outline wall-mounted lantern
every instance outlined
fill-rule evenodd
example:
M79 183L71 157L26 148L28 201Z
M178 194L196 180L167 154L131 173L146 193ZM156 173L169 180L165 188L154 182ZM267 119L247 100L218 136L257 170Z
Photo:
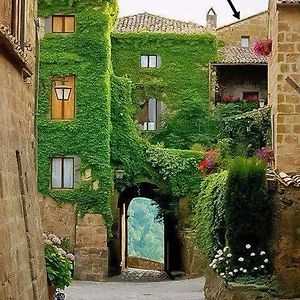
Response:
M120 180L119 181L123 180L125 173L125 171L121 169L117 169L116 171L115 169L115 176L116 180Z
M59 85L54 87L55 89L56 96L58 100L64 101L68 101L69 100L72 89L71 87L64 85Z
M264 99L260 99L259 102L259 107L262 108L265 106L265 100Z

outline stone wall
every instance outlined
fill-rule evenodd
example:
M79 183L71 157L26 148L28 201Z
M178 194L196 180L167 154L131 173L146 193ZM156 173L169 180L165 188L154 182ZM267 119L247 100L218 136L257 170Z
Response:
M299 6L281 6L277 7L275 1L270 1L270 32L273 42L272 54L270 60L269 79L269 102L272 106L273 128L273 142L275 154L275 168L285 172L300 172L300 94L299 92L300 86L300 11Z
M5 33L0 30L0 90L1 94L0 107L0 198L1 205L0 218L0 299L17 299L28 300L47 299L46 277L39 206L38 205L36 189L36 179L34 163L34 113L35 93L34 74L25 82L22 70L25 65L25 56L19 57L16 49L9 38L9 33ZM34 22L36 9L35 1L29 0L26 3L27 18L26 23L26 38L33 46L35 42ZM9 25L11 13L10 6L11 1L0 0L0 25ZM33 51L26 50L23 54L27 56L28 60L34 67Z
M98 214L86 214L83 218L77 215L75 206L71 204L63 204L59 205L50 198L46 198L40 202L42 213L43 229L48 233L53 233L61 237L68 238L70 242L76 258L75 263L74 278L78 280L89 281L102 281L106 279L108 275L108 258L107 235L107 229L103 217Z
M268 12L263 12L256 15L249 17L237 22L221 27L217 28L216 34L219 39L224 41L226 45L241 46L241 36L250 36L250 45L254 42L259 39L266 38L268 34Z
M276 206L275 228L276 228L274 239L274 264L277 278L280 285L280 290L285 297L300 297L300 220L300 189L295 187L290 187L288 188L280 186L277 191Z
M279 298L275 298L268 294L265 287L252 285L243 285L232 283L225 283L223 279L215 274L216 273L209 272L206 277L206 281L204 289L205 297L206 300L258 300L256 299L265 300L280 300Z
M164 269L164 264L156 261L148 260L143 258L137 257L128 256L128 260L127 263L129 268L133 268L147 270L154 270L163 271Z

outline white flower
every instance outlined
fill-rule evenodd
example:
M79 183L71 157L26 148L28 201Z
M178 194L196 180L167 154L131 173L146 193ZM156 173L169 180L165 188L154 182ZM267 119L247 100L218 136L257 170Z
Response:
M269 261L270 260L266 259L265 258L264 263L268 263Z
M266 267L263 265L261 265L260 268L263 269Z
M254 267L253 270L256 271L259 269L256 267Z
M229 261L226 261L226 264L229 264Z
M232 272L237 273L238 271L238 269L234 269L234 271Z
M215 264L217 261L217 259L213 259L212 263Z
M250 249L251 247L250 243L249 245L248 243L246 246L246 249Z
M227 246L222 250L225 252L230 249L229 248L228 246Z
M217 259L221 256L217 254L215 256L216 260Z
M220 261L224 260L224 258L222 257L220 257L219 260Z
M220 255L224 254L223 253L223 251L221 249L216 252Z
M234 272L232 272L227 273L231 276L235 275L232 273Z
M240 262L243 262L244 260L245 259L241 257L237 260Z
M261 257L262 256L266 254L266 252L262 251L260 253Z
M230 253L226 255L228 256L226 257L231 258L232 256L232 254Z
M224 276L226 274L224 273L220 273L220 276Z
M245 269L241 268L238 270L242 271Z
M218 267L215 265L213 265L212 268L215 269Z
M249 255L252 257L256 256L257 255L253 252Z
M243 273L247 273L247 269L245 269L244 268Z

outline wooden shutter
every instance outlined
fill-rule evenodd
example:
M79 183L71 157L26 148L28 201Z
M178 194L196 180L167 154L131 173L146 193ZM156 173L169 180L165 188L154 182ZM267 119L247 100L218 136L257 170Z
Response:
M66 33L71 33L75 31L75 17L73 16L65 16L65 28L64 28Z
M139 114L138 119L139 124L143 124L149 121L148 110L148 101L146 101L142 106Z
M57 33L62 33L63 31L63 16L53 16L52 19L52 32Z
M52 81L52 85L51 106L51 119L58 120L71 120L75 118L75 76L66 76L68 77L60 78L53 78ZM58 100L56 96L55 89L55 85L62 85L64 84L69 86L72 88L70 96L68 101L66 101Z

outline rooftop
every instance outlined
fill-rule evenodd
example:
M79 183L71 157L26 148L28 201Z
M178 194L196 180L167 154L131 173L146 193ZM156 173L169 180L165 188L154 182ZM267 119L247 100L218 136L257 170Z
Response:
M220 59L219 60L215 65L250 65L267 65L268 61L266 56L258 56L249 48L244 48L236 46L224 46L220 51L219 55Z
M277 3L280 4L300 4L300 0L277 0Z
M287 187L290 186L300 187L300 175L290 175L283 172L277 172L273 170L268 170L267 175L267 179L271 181L276 181L276 180L283 184L283 185Z
M146 12L140 14L129 16L119 18L115 30L120 33L139 32L145 31L152 32L180 33L200 33L206 30L204 27L196 23L170 19L156 15L150 14Z

